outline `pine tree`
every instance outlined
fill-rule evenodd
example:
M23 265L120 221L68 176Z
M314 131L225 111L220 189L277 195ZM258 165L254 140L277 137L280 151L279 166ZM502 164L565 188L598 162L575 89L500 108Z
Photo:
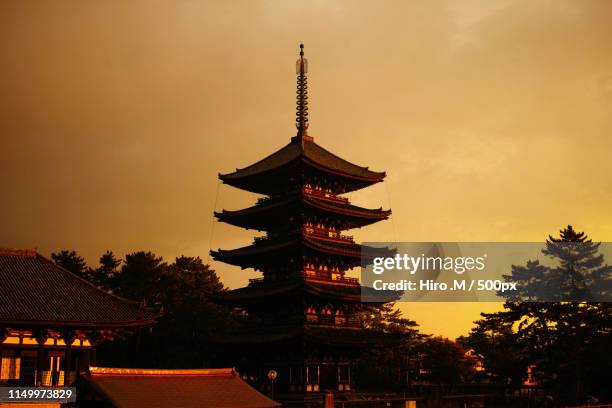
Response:
M89 280L91 279L90 271L83 257L79 256L73 249L72 251L66 250L62 250L59 252L51 254L52 260L57 264L67 270L82 278Z
M119 273L119 267L122 263L121 259L117 258L112 251L108 250L99 258L100 266L92 271L92 281L99 287L111 291L115 281Z
M601 378L608 378L612 363L608 348L612 341L612 314L609 304L601 301L610 298L610 280L612 268L604 263L604 256L598 252L600 244L592 242L584 232L576 232L571 225L559 231L559 237L549 236L542 253L557 265L546 266L536 261L530 261L524 266L513 266L510 275L504 276L506 280L516 282L519 290L512 294L508 292L499 295L506 297L503 313L483 314L484 319L480 320L468 339L476 350L484 354L487 346L479 343L478 335L488 328L496 326L513 328L512 332L504 335L512 340L503 352L524 357L526 365L536 365L536 380L552 394L557 402L578 403L585 401L587 396L596 395L602 399L610 398L610 390ZM504 369L493 365L492 369L501 375ZM552 300L556 302L537 302L542 299Z

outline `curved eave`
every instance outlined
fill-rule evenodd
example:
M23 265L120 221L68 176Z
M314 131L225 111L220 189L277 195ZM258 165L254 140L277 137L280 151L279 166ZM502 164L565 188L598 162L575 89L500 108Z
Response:
M357 182L358 186L347 189L347 192L354 191L383 181L386 176L386 172L372 172L372 176L367 177L336 170L314 161L306 157L302 156L276 167L258 173L243 175L239 173L243 170L238 168L235 172L223 174L219 173L218 176L223 183L245 190L257 193L265 193L261 189L254 186L258 180L263 180L264 184L276 174L282 174L294 164L302 163L318 171L336 176L353 182Z
M354 258L361 261L364 246L359 244L347 245L345 250L341 245L335 246L325 245L325 239L316 239L316 240L309 236L304 236L304 244L311 248L322 252ZM368 258L364 260L370 260L375 257L384 256L389 256L395 253L395 251L388 248L379 248L367 247L367 254ZM335 242L330 240L329 242Z
M333 282L310 282L306 281L306 291L310 294L318 296L331 298L358 303L362 303L381 304L396 301L401 297L401 293L388 291L377 291L370 287L360 285L345 285L337 284Z
M370 347L375 348L397 344L401 339L401 335L379 332L372 329L362 328L343 328L313 325L306 325L304 328L305 339L322 344L338 346L359 347Z
M278 211L285 209L285 214L289 208L296 208L303 204L308 206L312 209L340 217L344 216L348 223L350 228L361 227L390 218L391 210L361 208L353 205L348 205L344 206L327 203L325 199L315 198L307 196L300 197L292 197L288 199L260 204L243 209L234 211L223 210L220 212L214 212L214 216L220 221L232 225L249 229L256 229L262 231L266 231L271 230L276 223Z
M359 181L368 184L368 185L377 183L383 181L386 176L386 172L372 172L366 168L362 168L373 174L370 176L361 176L354 174L349 173L334 169L317 162L307 157L303 156L301 158L302 161L312 167L321 171L356 181Z
M283 167L299 158L301 154L300 144L291 142L260 160L250 165L243 168L237 168L234 172L223 174L219 173L219 177L222 181L227 182L234 180L245 179L253 177L257 177L262 174L277 170Z
M352 328L325 326L305 324L307 325L279 327L246 329L236 333L218 334L210 336L208 340L212 343L220 345L235 344L270 344L302 338L310 342L336 346L343 346L365 348L374 348L396 344L401 340L402 336L398 334L385 333L365 328Z
M363 261L370 262L374 257L383 256L390 256L396 252L388 248L368 248L367 252L367 259L362 259L362 246L356 243L344 244L337 241L318 238L306 235L283 241L274 241L257 243L252 245L231 250L226 250L210 251L211 256L216 260L241 267L243 269L250 268L254 268L268 260L274 258L275 254L281 253L291 249L299 251L302 247L310 250L328 255L337 256L345 259L349 259L354 266L358 266Z
M371 220L378 221L387 219L391 215L391 210L383 210L382 207L377 209L368 209L352 205L345 208L335 205L325 203L326 199L322 199L306 196L304 196L303 201L314 208L316 208L333 213Z
M243 305L264 302L268 302L273 298L284 298L295 296L300 293L304 293L319 298L324 298L354 303L360 303L364 302L373 303L384 303L394 301L398 299L398 292L382 292L378 291L374 294L372 288L364 287L358 284L347 284L342 282L330 281L312 281L307 278L304 280L298 280L282 282L264 283L253 286L249 286L230 291L218 293L213 296L213 300L218 303L228 305Z
M220 249L216 251L211 250L210 253L214 260L221 261L233 265L240 266L243 270L249 267L253 267L254 262L253 258L269 255L279 251L283 251L295 245L300 240L297 238L283 242L269 242L259 243L231 250L224 250Z
M324 240L314 239L308 236L304 236L303 242L306 246L316 251L333 255L357 259L361 259L361 245L357 244L345 245L339 246L329 245L325 245ZM333 242L329 241L331 243Z
M267 344L293 340L303 335L303 326L288 326L284 327L280 326L280 327L247 330L247 329L234 333L214 334L210 335L207 340L211 343L224 347L230 344Z
M110 329L145 326L155 324L156 322L162 315L142 319L141 320L104 322L106 321L92 322L68 321L51 321L29 320L0 320L0 325L26 327L68 327L76 329L80 328L93 329Z
M215 302L223 304L238 304L241 302L255 301L264 298L268 299L272 297L284 296L292 293L301 287L302 281L295 281L293 282L288 282L264 284L256 286L248 286L233 290L218 293L212 296L212 298Z
M272 190L266 185L275 174L281 175L287 169L297 163L302 163L318 171L346 179L349 185L346 191L353 191L381 181L386 177L386 173L372 171L367 167L358 166L328 151L322 147L311 141L301 144L295 140L287 145L259 161L246 167L237 169L233 172L218 175L222 182L248 191L265 194Z

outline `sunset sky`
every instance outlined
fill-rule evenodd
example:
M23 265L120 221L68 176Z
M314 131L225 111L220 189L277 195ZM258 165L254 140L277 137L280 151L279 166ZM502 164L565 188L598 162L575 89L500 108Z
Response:
M350 195L353 202L361 206L393 208L392 220L353 232L359 241L540 241L569 223L599 241L612 241L612 1L596 1L355 1L107 1L91 2L75 1L5 1L0 3L0 169L0 247L35 248L45 255L61 249L76 249L93 265L107 248L119 254L148 249L170 261L182 254L208 259L208 249L240 247L249 243L254 233L212 222L213 209L234 209L253 204L255 196L218 184L217 175L251 164L286 144L295 133L295 61L302 41L309 61L310 133L317 143L353 162L388 172L387 182ZM481 310L495 310L497 304L403 304L401 308L421 325L424 332L454 337L467 332ZM226 286L241 287L258 273L212 262Z

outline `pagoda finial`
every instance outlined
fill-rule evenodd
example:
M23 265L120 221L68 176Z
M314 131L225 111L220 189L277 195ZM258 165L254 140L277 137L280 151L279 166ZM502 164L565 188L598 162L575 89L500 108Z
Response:
M306 58L304 58L304 45L300 43L300 57L296 63L297 85L297 96L296 119L296 126L298 130L298 136L303 136L307 135L308 121L308 105L307 82L308 62Z

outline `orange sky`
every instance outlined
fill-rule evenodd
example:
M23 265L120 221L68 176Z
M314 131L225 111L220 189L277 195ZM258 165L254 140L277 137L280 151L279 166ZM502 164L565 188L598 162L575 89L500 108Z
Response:
M211 229L218 174L249 164L285 144L294 133L295 67L298 43L303 40L310 63L310 131L318 143L352 161L388 173L387 182L351 196L358 205L393 207L393 220L355 232L360 241L538 241L570 222L599 241L612 241L612 159L612 24L612 2L600 1L335 1L126 1L74 2L18 1L0 3L0 178L3 188L0 203L0 246L37 248L45 254L64 248L76 249L92 263L108 248L119 254L147 248L168 259L180 254L207 256L211 235L213 248L247 245L253 234L220 224ZM406 304L401 307L422 325L424 331L453 337L466 332L484 305L490 310L496 305L468 304ZM232 209L251 204L254 196L221 185L216 207ZM229 287L243 286L256 273L216 263L212 264Z

